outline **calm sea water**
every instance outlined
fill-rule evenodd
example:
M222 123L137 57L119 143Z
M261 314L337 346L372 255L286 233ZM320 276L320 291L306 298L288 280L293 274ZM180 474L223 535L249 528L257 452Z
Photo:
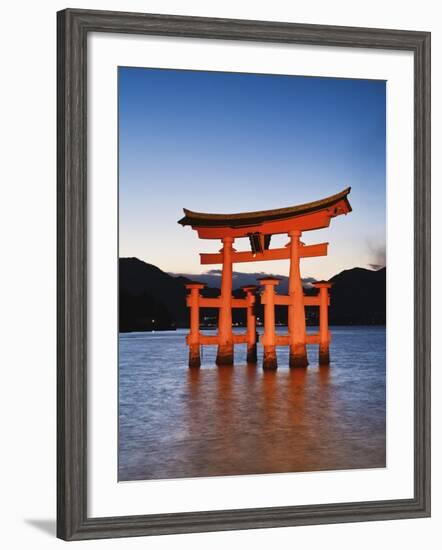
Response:
M245 345L235 346L235 366L218 368L214 364L216 347L204 347L201 369L188 369L187 364L186 331L120 334L119 407L119 480L154 479L363 468L385 467L385 327L332 327L331 367L319 367L317 361L317 346L308 346L310 366L306 369L288 369L288 348L278 347L279 369L274 372L263 372L260 345L258 366L247 366Z

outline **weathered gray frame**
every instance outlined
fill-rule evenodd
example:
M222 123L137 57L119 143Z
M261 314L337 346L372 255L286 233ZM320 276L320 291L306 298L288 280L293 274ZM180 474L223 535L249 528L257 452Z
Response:
M430 516L430 33L422 32L283 23L68 9L58 13L58 250L58 392L57 533L60 538L70 540L257 528L422 517ZM101 32L305 44L407 50L414 53L415 131L414 157L415 283L415 341L414 498L399 500L165 514L91 518L87 517L87 352L87 229L86 218L87 182L87 122L87 34L91 32Z

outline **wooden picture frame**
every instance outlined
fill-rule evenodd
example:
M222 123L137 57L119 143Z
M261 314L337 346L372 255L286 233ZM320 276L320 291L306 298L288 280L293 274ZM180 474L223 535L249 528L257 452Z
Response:
M58 167L58 249L58 328L57 439L58 445L57 476L57 536L67 540L198 532L423 517L430 516L430 33L409 31L189 17L68 9L58 13L58 119ZM409 499L214 511L94 518L87 515L87 245L87 127L87 37L90 32L132 34L318 45L412 51L414 58L414 246L415 260L414 283L414 337L415 341L414 372L414 498Z

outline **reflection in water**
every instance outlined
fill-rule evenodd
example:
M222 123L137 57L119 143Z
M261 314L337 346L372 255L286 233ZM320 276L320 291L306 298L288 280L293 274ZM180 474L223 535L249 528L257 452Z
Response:
M257 366L245 365L245 346L241 346L236 354L234 367L214 367L215 348L205 348L202 369L189 369L186 364L187 355L184 343L184 331L157 333L120 334L120 381L119 480L150 479L379 467L385 467L385 327L340 327L333 329L332 362L330 367L318 367L315 346L309 346L309 368L289 369L287 352L282 348L278 349L279 369L275 371L262 371L260 358Z

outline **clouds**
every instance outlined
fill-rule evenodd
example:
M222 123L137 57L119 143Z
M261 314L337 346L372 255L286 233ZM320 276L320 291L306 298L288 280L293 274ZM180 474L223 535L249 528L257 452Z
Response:
M386 266L386 243L377 243L369 242L368 244L370 259L370 263L367 265L372 269L377 270L382 268Z
M278 290L283 293L288 293L288 277L274 273L263 272L245 273L246 272L233 271L232 280L233 290L237 289L245 285L259 285L258 279L265 276L274 276L280 278L281 282L279 283ZM173 276L181 276L204 283L210 287L215 288L220 288L221 284L221 279L222 269L213 269L201 274L177 273L168 273ZM316 280L312 277L303 278L303 286L308 287Z

